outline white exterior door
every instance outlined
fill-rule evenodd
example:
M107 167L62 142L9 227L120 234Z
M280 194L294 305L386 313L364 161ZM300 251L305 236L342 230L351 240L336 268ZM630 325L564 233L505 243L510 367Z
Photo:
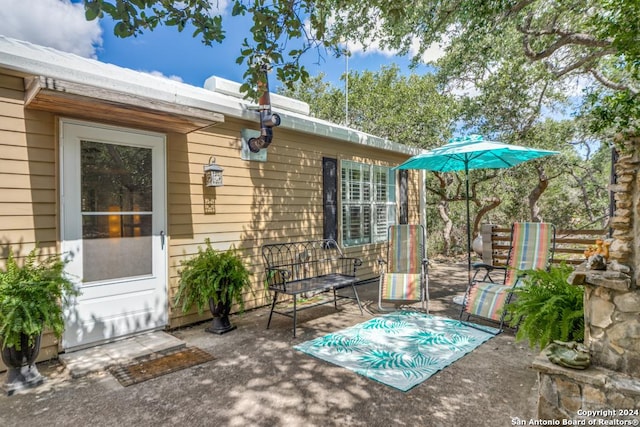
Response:
M165 180L165 135L68 120L62 120L60 124L62 189L61 193L62 249L70 259L66 270L76 281L81 294L67 311L63 345L67 349L80 348L113 340L119 337L164 327L168 318L167 297L167 254L165 238L166 223Z

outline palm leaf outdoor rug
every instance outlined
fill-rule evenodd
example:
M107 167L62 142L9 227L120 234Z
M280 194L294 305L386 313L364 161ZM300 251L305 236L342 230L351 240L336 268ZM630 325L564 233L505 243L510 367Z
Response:
M406 392L465 355L500 332L498 329L411 311L400 311L370 319L363 323L293 346L296 350L351 370L366 377Z

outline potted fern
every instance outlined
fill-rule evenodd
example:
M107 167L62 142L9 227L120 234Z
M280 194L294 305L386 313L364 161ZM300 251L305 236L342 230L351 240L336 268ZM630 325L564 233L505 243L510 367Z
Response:
M204 312L204 308L208 306L213 317L211 326L205 330L212 333L223 334L236 328L231 324L228 316L234 303L238 305L242 311L244 307L244 294L251 289L250 273L244 265L240 257L232 247L223 252L212 248L210 240L205 239L206 248L199 247L197 255L181 262L180 280L178 289L174 299L176 306L181 306L182 312L188 312L195 305L200 316Z
M569 284L567 280L573 269L564 263L547 270L527 270L524 280L524 285L514 291L515 296L514 300L505 306L507 323L518 328L516 336L517 340L527 339L531 347L538 345L542 349L554 341L571 341L582 342L584 338L584 300L582 287Z
M50 329L59 339L64 329L63 309L69 297L78 295L78 292L64 273L65 262L57 255L38 260L37 247L29 252L22 265L18 264L10 247L4 270L0 270L0 343L2 359L8 369L4 390L10 395L23 388L36 386L43 382L43 378L38 372L35 362L39 352L42 333L45 328Z

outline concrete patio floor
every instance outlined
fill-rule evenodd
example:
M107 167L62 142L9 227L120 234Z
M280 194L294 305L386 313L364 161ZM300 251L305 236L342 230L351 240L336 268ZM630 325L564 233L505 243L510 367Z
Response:
M511 426L516 418L527 421L536 418L537 374L530 366L538 351L529 349L527 342L515 342L513 332L507 331L497 336L411 390L405 393L294 350L293 345L360 322L380 314L377 308L377 284L360 286L359 291L366 312L363 317L353 302L342 303L338 313L330 305L299 312L298 338L292 338L291 319L275 315L270 329L265 330L269 309L262 308L231 318L238 330L221 336L205 332L206 323L170 332L166 345L196 346L214 355L213 361L127 387L121 386L113 376L98 367L75 378L60 362L40 363L40 371L49 378L42 386L10 396L0 396L0 425L48 426L90 425L99 426L310 426ZM459 306L452 303L452 296L463 294L467 277L466 264L451 264L434 262L430 270L431 314L457 319ZM132 351L123 342L118 344L123 354ZM147 346L147 338L137 338L137 345Z

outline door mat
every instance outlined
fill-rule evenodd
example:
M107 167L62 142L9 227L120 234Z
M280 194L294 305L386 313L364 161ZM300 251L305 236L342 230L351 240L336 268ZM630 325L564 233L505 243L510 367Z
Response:
M212 355L205 351L196 347L189 347L167 353L155 353L142 359L126 365L117 365L108 370L124 387L142 382L183 369L201 364L215 359Z

